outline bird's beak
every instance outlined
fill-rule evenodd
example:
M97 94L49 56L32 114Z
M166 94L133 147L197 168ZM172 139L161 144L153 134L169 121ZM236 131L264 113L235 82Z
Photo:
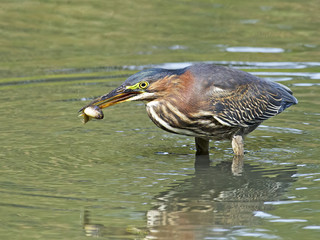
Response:
M80 114L81 115L78 115L83 117L83 122L85 123L89 121L89 120L93 118L98 119L102 119L103 117L103 113L101 109L120 103L128 101L134 100L134 97L142 93L144 93L144 90L138 89L135 85L133 86L127 86L121 85L121 86L102 96L95 99L89 104L85 106L79 110Z
M130 101L130 97L131 98L141 93L142 93L142 91L134 90L126 88L126 87L121 86L117 88L106 94L95 99L89 104L79 110L79 112L83 112L84 109L90 106L96 106L100 108L101 109L120 103L128 101Z

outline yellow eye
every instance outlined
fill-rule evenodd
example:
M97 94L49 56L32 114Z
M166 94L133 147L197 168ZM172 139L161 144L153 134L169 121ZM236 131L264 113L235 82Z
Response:
M144 89L148 87L149 83L146 81L141 82L139 83L139 87L140 89Z

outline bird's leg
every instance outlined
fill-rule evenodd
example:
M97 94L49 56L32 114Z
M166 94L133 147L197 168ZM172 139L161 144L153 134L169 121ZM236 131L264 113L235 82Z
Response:
M235 176L241 176L242 172L243 174L244 157L243 155L235 155L233 158L233 159L231 167L232 174Z
M209 155L209 140L207 139L196 137L195 136L196 150L196 155Z
M235 155L238 156L243 156L244 154L244 144L243 137L240 135L235 135L234 137L233 135L232 142L232 148L234 152Z

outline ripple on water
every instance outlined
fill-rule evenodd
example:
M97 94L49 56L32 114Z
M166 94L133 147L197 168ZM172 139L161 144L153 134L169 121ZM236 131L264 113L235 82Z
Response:
M239 67L249 69L301 69L315 67L320 67L320 62L257 62L235 61L203 61L206 63L216 64L230 66L235 67ZM123 69L128 70L136 71L141 70L148 68L161 68L172 69L183 68L199 62L167 62L169 63L155 64L143 65L139 66L135 65L129 65L123 66ZM283 76L282 71L277 75Z
M247 237L253 237L265 239L278 239L280 238L276 235L268 233L270 231L266 229L258 229L242 228L244 229L239 229L233 232L232 235L236 236Z
M264 47L229 47L225 49L227 50L225 51L230 52L242 52L259 53L280 53L284 52L284 49L280 48Z
M309 226L303 227L303 229L317 230L320 230L320 226L316 225L311 225Z
M304 72L250 72L253 74L261 76L287 76L298 77L302 77L310 79L320 79L320 73Z
M264 204L269 205L281 205L289 204L302 203L310 202L308 201L292 200L287 200L289 201L268 201L264 202Z
M259 128L265 130L272 132L279 133L284 133L303 134L303 131L299 129L291 128L281 127L277 127L264 125L260 125Z
M307 220L303 219L277 219L273 220L270 220L270 222L274 222L285 223L292 223L303 222L307 222Z
M303 173L301 174L297 173L292 176L293 177L308 177L312 176L319 175L320 173Z
M261 211L255 211L253 212L255 217L257 217L265 219L270 219L279 218L281 217L277 216Z
M320 83L296 83L292 84L293 86L300 87L309 87L316 86L320 86ZM320 80L320 75L319 78Z

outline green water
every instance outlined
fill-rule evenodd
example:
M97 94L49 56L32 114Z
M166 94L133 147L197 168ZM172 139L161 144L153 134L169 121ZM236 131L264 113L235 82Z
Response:
M104 239L317 239L320 232L320 163L320 130L319 21L316 1L227 1L143 1L97 1L2 1L0 11L0 164L0 209L0 239L89 239L97 237ZM104 110L104 120L90 122L83 126L76 112L94 97L104 94L116 87L130 75L150 64L166 67L184 66L196 61L208 61L240 68L262 77L281 82L292 89L300 104L269 120L246 138L243 172L239 174L232 172L232 150L229 142L211 142L210 166L195 167L195 147L193 138L166 133L152 124L146 113L143 104L137 102L122 104ZM249 47L246 51L233 47Z

